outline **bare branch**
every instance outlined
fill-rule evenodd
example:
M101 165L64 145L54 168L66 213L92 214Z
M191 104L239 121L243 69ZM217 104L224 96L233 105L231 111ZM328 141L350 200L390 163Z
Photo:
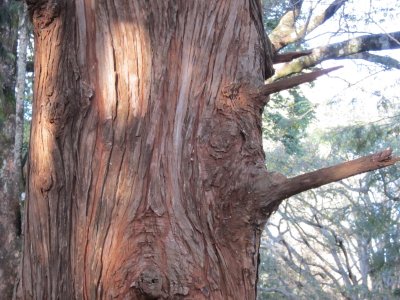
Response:
M348 0L335 0L320 14L314 17L310 20L304 26L299 29L295 28L295 20L300 12L299 10L293 10L286 13L281 19L277 27L273 30L269 36L270 41L273 45L276 52L283 48L289 44L296 42L305 37L309 33L311 32L331 18Z
M369 51L375 51L393 49L400 49L400 31L398 32L394 32L387 34L374 34L361 36L341 42L328 45L316 48L313 49L310 55L303 56L294 60L291 62L284 65L283 67L276 71L274 76L269 79L269 83L275 81L281 78L286 77L292 74L298 73L307 68L315 66L321 62L330 59L336 59L351 58L352 55Z
M330 68L323 69L300 75L267 84L260 88L257 92L258 95L263 95L265 96L285 90L289 89L304 83L313 81L319 77L328 73L336 70L342 68L342 66L338 66Z
M312 50L307 50L309 51L290 52L285 53L281 54L276 54L273 59L273 62L274 64L287 62L293 61L292 60L303 56L310 55L312 52Z
M265 175L255 179L253 186L253 191L255 195L264 200L260 204L261 208L275 208L281 201L299 193L328 184L334 182L359 174L379 169L395 164L400 158L392 156L392 150L388 149L383 151L333 166L321 169L308 173L284 180L283 175L277 180L271 180L271 178Z
M296 299L295 295L291 293L285 289L280 288L276 287L268 288L260 288L259 286L258 291L259 291L267 293L279 293L283 295L288 299Z
M397 60L388 56L382 56L365 52L361 53L359 53L345 57L342 57L342 59L362 59L369 62L377 64L379 64L385 68L388 69L400 69L400 61Z

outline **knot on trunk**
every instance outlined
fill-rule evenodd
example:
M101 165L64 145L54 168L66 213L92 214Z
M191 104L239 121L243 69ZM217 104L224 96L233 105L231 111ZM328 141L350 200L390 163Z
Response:
M145 297L145 299L164 299L168 296L163 290L163 276L160 271L160 270L154 267L149 267L141 272L138 279L131 284L131 288L134 288L140 295Z

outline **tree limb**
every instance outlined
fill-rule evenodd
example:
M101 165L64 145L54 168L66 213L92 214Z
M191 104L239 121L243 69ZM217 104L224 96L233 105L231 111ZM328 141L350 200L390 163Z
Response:
M311 19L303 26L298 30L295 25L295 21L300 12L300 9L295 9L288 12L282 17L279 23L275 29L270 33L269 38L276 52L288 45L298 41L303 38L308 34L324 23L332 17L348 0L334 0L320 15L315 16Z
M300 75L274 82L266 84L258 90L257 94L265 96L282 91L282 90L286 90L307 82L310 82L321 76L333 71L343 67L341 66L337 66L331 68L323 69Z
M258 287L258 291L264 292L267 293L279 293L283 295L289 299L296 299L295 295L284 289L276 287L268 288L266 288Z
M312 50L310 55L302 56L285 65L276 71L274 76L267 81L272 82L284 77L286 77L292 74L298 73L307 68L315 66L324 60L333 59L351 58L352 55L369 51L375 51L393 49L400 49L400 31L386 34L374 34L361 36L341 42L315 48Z
M377 64L379 64L385 68L388 69L400 69L400 61L388 56L384 56L373 54L366 52L361 52L363 53L359 53L345 57L338 58L341 59L362 59L369 62Z
M292 60L303 56L310 55L312 52L312 50L306 50L308 51L290 52L289 52L281 54L275 54L275 56L273 58L273 62L274 64L288 62L292 61Z
M267 176L262 176L255 180L253 189L256 194L266 200L260 205L265 207L274 206L274 207L281 202L281 201L299 193L331 183L359 174L383 168L394 164L400 160L400 157L393 157L391 148L383 151L333 166L321 169L294 177L288 179L279 178L279 181L271 181L271 178Z

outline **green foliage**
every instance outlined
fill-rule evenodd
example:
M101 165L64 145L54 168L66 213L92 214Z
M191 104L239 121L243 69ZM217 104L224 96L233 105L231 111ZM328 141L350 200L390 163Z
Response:
M0 64L7 67L1 70L10 69L10 66L14 65L16 56L14 52L15 49L13 41L16 34L16 29L18 25L18 8L20 7L21 3L17 1L12 1L0 4ZM6 77L11 74L4 74L3 71L0 75L0 121L4 121L5 117L12 112L13 112L15 103L13 86L9 83L5 83L11 79Z
M325 142L330 142L332 146L332 151L339 151L343 153L351 153L354 155L364 155L370 153L371 149L376 149L388 147L391 143L389 143L389 138L398 136L400 132L400 127L388 125L384 126L375 124L369 124L367 125L354 125L337 128L326 133L321 139Z
M300 89L295 88L288 91L286 95L282 93L272 95L269 103L263 115L264 127L263 133L266 140L270 140L276 142L281 142L284 146L288 154L295 154L299 155L303 154L303 149L301 145L301 141L306 135L306 130L308 126L313 119L315 114L313 105L302 93Z
M290 1L270 0L264 0L262 1L263 9L263 15L264 27L267 32L271 32L278 24L281 17L282 16L283 16L285 12L289 10L290 6Z

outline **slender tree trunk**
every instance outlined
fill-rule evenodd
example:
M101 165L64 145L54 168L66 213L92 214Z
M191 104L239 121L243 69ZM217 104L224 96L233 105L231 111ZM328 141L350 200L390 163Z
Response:
M16 99L15 128L14 151L14 173L13 179L15 192L14 193L18 200L20 197L22 181L22 150L24 126L24 111L25 89L27 57L27 48L29 40L28 31L27 7L26 3L22 3L19 15L19 24L18 53L17 62Z
M14 193L14 185L13 176L14 172L13 151L13 145L15 130L15 119L13 114L2 124L0 139L1 150L0 179L0 298L7 300L12 298L14 284L16 277L18 264L20 256L20 217L20 209L18 199Z
M14 194L13 173L14 169L13 150L15 131L15 118L14 93L16 73L15 70L15 59L17 36L18 28L14 25L17 21L18 16L9 9L10 1L0 1L0 9L3 17L0 26L1 55L0 56L0 298L6 300L11 299L13 290L20 253L20 239L19 235L20 231L20 212L18 199Z

